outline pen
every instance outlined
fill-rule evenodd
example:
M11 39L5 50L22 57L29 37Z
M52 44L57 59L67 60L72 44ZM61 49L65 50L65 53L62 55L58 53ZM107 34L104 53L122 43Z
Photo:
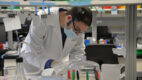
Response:
M72 80L75 80L75 70L73 70L72 75Z
M99 74L97 70L96 69L97 80L99 80Z
M87 69L86 72L86 80L89 80L89 73Z
M77 80L79 80L79 73L78 69L76 73L77 75Z
M66 71L68 72L68 79L71 79L70 70Z
M96 69L94 67L94 70L95 80L97 80Z
M94 69L95 79L98 80L99 80L99 74L97 70L96 69L95 67Z

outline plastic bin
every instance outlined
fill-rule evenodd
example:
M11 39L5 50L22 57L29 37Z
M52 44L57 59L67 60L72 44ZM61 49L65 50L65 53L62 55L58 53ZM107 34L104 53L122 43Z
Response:
M126 6L120 6L119 9L126 9Z
M141 8L141 5L137 5L137 8Z
M142 56L142 50L136 50L137 57L138 56Z
M3 48L3 44L0 44L0 50L4 49Z

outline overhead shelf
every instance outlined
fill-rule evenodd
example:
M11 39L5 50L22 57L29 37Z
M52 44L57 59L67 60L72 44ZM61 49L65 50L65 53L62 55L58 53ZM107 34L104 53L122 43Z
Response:
M104 5L102 6L107 5L124 5L137 4L142 4L142 1L138 0L93 0L91 3L92 6L100 5Z
M44 5L47 6L97 6L100 5L98 6L104 5L102 6L107 5L123 5L138 4L142 4L142 0L92 0L89 4L84 2L75 3L75 4L65 1L44 1ZM15 5L20 6L41 6L40 3L42 4L42 0L40 1L29 1L17 0L13 0L15 2L19 2L19 4L15 4ZM6 2L11 2L12 0L0 0L0 6L6 5L10 5ZM38 4L33 4L36 3Z

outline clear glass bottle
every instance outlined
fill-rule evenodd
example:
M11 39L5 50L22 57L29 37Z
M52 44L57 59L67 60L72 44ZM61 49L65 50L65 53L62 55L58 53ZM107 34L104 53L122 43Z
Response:
M15 79L13 80L26 80L26 78L24 74L23 63L23 58L22 57L18 57L16 60L17 64L16 65L16 70Z

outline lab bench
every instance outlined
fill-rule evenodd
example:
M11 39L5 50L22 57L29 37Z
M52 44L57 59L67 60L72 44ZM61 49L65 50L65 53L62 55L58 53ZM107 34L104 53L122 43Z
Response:
M9 67L14 68L16 69L15 65L16 67L16 59L15 61L16 56L14 56L9 58L9 56L4 57L7 58L3 61L5 62L4 67L7 68ZM138 77L142 77L142 59L137 59L137 75ZM120 66L123 66L124 65L124 61L125 61L123 57L118 57L118 59ZM94 75L88 75L90 76L89 79L90 80L94 80ZM85 76L83 76L82 75L81 80L86 80ZM9 73L12 75L14 75L14 71L11 72L13 73ZM34 76L37 77L41 77L39 76ZM2 76L0 79L1 80ZM34 78L33 80L35 80ZM112 67L113 67L113 66L112 65Z
M8 59L8 60L5 60L5 68L8 68L6 72L6 74L8 74L6 77L5 76L2 77L2 76L0 76L0 80L13 80L15 75L14 75L16 70L16 61L14 59L11 59L12 60ZM42 77L40 75L37 75L37 74L36 75L26 75L27 80L48 80L48 79L42 79ZM89 80L96 80L94 79L95 78L93 74L89 74ZM85 74L84 75L80 75L80 80L86 80L86 75ZM49 80L56 80L56 79L49 79ZM54 77L49 77L49 78L54 78ZM62 79L57 79L57 80L62 80ZM8 75L10 75L9 77ZM69 80L71 80L70 78ZM76 75L75 76L76 77ZM9 68L8 68L9 67ZM76 74L76 73L75 73ZM76 80L76 79L75 79Z
M10 72L8 71L7 72L9 72L8 74L14 76L15 71L13 70L12 69L16 69L16 60L15 59L5 59L5 63L4 66L5 68L11 67L9 68ZM89 73L89 80L96 80L94 79L95 77L94 74ZM36 80L37 79L37 80L39 80L39 78L40 76L34 76L34 77L28 76L28 78L30 77L31 79L30 80ZM86 80L86 75L85 74L81 76L80 76L80 80ZM116 69L117 67L113 67L118 65L113 65L111 66L113 69ZM12 77L9 77L9 79L8 80L11 80ZM113 74L113 72L111 72L110 74ZM32 79L36 77L36 79ZM10 68L12 68L11 70ZM119 71L119 69L117 71ZM112 71L112 68L111 71ZM119 75L119 74L116 74ZM1 78L0 79L1 80ZM109 79L109 80L111 80ZM108 66L108 65L107 65ZM110 68L109 69L110 69ZM108 71L107 71L108 72ZM109 71L110 72L110 71ZM101 73L102 74L102 73ZM101 75L102 76L102 75ZM109 75L110 76L110 75ZM111 75L112 76L112 75ZM115 75L114 75L115 76ZM101 77L102 78L102 77ZM38 79L37 78L38 78Z
M16 67L16 59L15 61L16 57L19 57L17 56L7 56L9 55L5 56L4 63L5 61L4 67L6 68L10 67L11 68L15 68L16 69L15 65ZM138 78L142 77L142 59L137 59L137 77L140 77ZM124 65L124 61L125 61L123 57L118 57L118 59L120 66L123 66ZM88 75L90 76L89 79L90 80L94 80L94 75ZM83 76L82 75L81 80L86 80L86 78L87 77ZM14 75L15 71L14 73L14 70L11 70L12 74L11 72L10 75ZM36 77L36 78L41 76L35 76L32 78ZM3 72L0 72L0 76L2 73ZM103 46L101 45L96 45L99 46ZM0 79L1 80L2 76ZM33 80L35 80L34 78ZM30 76L30 78L31 78L31 77Z
M142 59L137 59L137 75L138 77L142 77ZM13 69L16 65L16 63L15 59L5 59L5 63L4 66L7 67L11 66ZM124 63L124 59L121 57L118 58L120 65L123 65ZM88 75L90 76L89 79L90 80L94 80L94 75L90 74L92 75ZM81 80L86 80L86 78L87 77L83 76L82 75ZM37 77L39 78L41 76L35 76L33 77L29 77L31 78L36 78L34 77L38 78ZM14 70L13 73L9 73L12 75L14 75ZM0 78L1 80L2 78L3 77ZM34 80L36 79L32 79Z
M2 60L2 57L0 60L1 60L0 65L0 75L4 75L4 70L3 70L5 66L5 60L10 60L10 62L8 64L12 62L13 62L13 60L15 60L18 56L19 55L4 55ZM14 61L14 62L15 62L16 61ZM12 63L12 64L13 64L14 63Z
M2 79L3 80L13 80L16 69L16 60L14 59L5 59L4 62L5 62L4 66L5 70L5 74L7 74L6 78L5 76L2 77L1 75L0 80ZM27 80L42 80L40 75L36 75L38 74L34 75L26 76L27 78ZM89 74L89 80L94 80L95 77L94 74L90 73L92 74ZM80 80L86 80L86 74L80 76ZM45 80L49 80L47 79L42 79ZM57 79L52 79L55 80ZM76 73L75 72L75 74L76 74ZM11 76L8 76L9 75ZM76 76L75 75L75 77L76 77ZM50 78L50 77L49 76L49 78ZM9 79L6 79L7 78Z

